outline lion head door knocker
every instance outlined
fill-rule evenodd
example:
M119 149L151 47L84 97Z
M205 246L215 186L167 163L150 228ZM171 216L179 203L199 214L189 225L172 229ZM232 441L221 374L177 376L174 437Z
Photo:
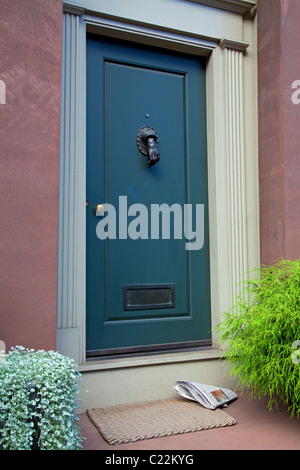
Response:
M159 162L160 156L158 145L158 137L156 131L152 128L148 126L144 126L138 131L137 138L137 145L141 153L148 158L148 166L152 166Z

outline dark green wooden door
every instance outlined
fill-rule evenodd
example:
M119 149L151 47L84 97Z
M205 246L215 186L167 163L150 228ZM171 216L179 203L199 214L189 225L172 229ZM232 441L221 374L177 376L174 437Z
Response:
M97 355L208 344L210 340L210 289L206 142L205 67L199 58L123 42L99 39L90 35L87 40L87 200L86 245L87 349L88 355ZM149 166L147 157L140 152L136 142L138 131L147 125L157 132L161 160L153 166ZM95 208L99 203L106 209L96 215Z

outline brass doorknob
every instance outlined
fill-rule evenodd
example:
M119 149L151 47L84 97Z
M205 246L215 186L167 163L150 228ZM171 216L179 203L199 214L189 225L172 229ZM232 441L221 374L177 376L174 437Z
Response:
M104 209L103 205L99 204L95 207L95 210L96 216L99 216Z

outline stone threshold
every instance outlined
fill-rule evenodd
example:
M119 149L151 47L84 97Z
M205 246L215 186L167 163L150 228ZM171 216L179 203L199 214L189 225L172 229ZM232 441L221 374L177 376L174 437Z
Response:
M213 347L207 347L195 350L170 352L162 353L150 353L142 355L135 355L124 357L113 357L100 360L99 358L90 360L79 365L79 370L81 373L126 368L149 366L164 364L170 364L186 362L212 360L217 360L222 358L224 354L224 350Z

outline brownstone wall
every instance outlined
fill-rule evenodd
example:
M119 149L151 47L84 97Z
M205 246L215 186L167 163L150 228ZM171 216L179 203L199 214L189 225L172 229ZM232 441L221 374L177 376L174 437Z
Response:
M293 83L300 79L300 0L258 0L258 86L259 109L260 215L261 243L261 262L267 265L280 258L293 259L300 258L300 134L299 130L300 120L300 104L294 104L291 97L296 90L292 88Z
M57 247L58 213L60 124L61 68L62 26L62 0L1 0L0 13L1 46L0 79L6 86L6 99L0 106L1 159L0 186L1 195L0 214L1 235L0 240L0 339L5 341L7 347L18 344L28 347L48 349L56 348L57 280Z

